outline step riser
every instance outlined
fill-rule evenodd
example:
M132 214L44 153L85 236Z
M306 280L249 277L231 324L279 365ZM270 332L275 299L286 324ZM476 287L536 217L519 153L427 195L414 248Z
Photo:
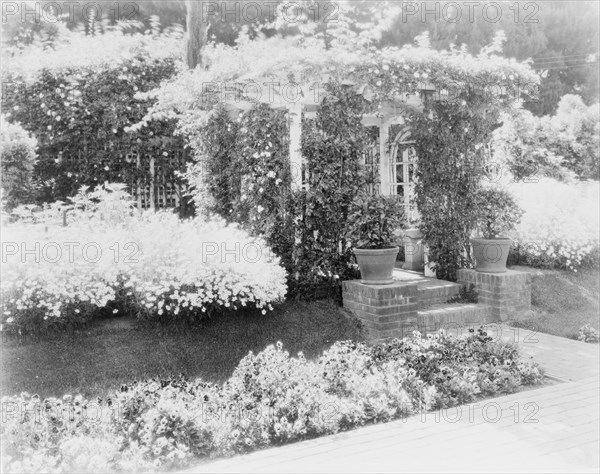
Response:
M419 311L417 315L417 320L421 333L435 333L442 329L455 332L460 329L463 334L468 326L475 326L484 325L494 321L491 307L482 305L471 305L471 307L449 308Z
M418 293L419 297L419 302L421 307L425 307L438 304L443 304L447 302L450 298L459 295L460 286L458 284L457 286L434 288L420 288Z

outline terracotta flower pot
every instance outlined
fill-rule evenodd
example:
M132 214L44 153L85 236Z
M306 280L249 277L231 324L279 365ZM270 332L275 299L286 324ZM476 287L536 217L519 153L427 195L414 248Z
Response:
M397 255L399 251L399 247L392 247L380 249L353 249L361 272L361 282L366 284L377 285L389 284L393 282L392 276Z
M497 238L491 239L475 238L470 239L476 263L475 270L479 272L498 273L503 273L507 271L506 264L512 240L508 238Z

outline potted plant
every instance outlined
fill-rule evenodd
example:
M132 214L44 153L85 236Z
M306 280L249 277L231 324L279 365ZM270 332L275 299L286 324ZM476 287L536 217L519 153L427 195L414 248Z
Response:
M353 251L360 269L362 283L374 285L388 284L393 282L392 275L399 248L395 243L397 237L393 234L398 231L404 220L404 207L394 196L386 196L361 194L352 203L348 219L350 228L349 235L353 245Z
M507 271L506 266L509 251L512 241L507 234L519 223L523 212L509 193L504 190L492 188L482 188L478 193L476 199L476 208L475 225L480 237L470 239L476 263L475 270L479 272L502 273Z

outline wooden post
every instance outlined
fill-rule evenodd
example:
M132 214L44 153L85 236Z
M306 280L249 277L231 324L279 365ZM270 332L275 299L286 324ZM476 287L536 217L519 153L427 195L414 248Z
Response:
M390 182L390 157L388 139L389 141L389 134L390 120L384 120L379 129L380 153L379 169L380 177L380 195L391 195Z
M150 208L155 211L155 201L154 203L155 197L155 165L155 159L153 155L150 159L150 177L151 175L150 184L149 196L150 204Z
M138 211L142 212L142 203L141 188L141 184L139 176L138 175L137 182L136 194ZM141 166L141 160L140 155L138 150L136 153L136 161L138 172L138 174Z
M181 210L179 209L180 205L178 195L179 197L178 189L177 180L174 176L171 181L171 192L173 203L175 208L180 212ZM176 151L173 157L173 159L176 165L177 169L181 169L181 158L178 151Z
M302 188L302 165L301 142L301 138L302 126L301 122L302 106L299 102L288 106L290 141L290 149L289 149L291 173L292 185L292 190L297 190Z

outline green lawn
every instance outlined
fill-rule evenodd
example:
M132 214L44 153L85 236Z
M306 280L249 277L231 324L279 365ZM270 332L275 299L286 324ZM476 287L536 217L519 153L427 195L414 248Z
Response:
M26 391L43 396L61 396L65 393L80 393L87 397L103 396L125 382L157 376L167 377L180 374L216 382L227 379L239 361L251 350L256 352L280 340L292 355L302 350L309 359L318 355L337 340L364 340L358 320L332 302L318 301L313 303L289 302L268 315L236 313L214 318L197 327L173 328L143 326L125 318L99 321L83 331L47 337L37 341L18 341L11 338L1 343L1 395L11 395Z
M582 271L576 273L556 270L543 270L520 266L511 268L517 270L531 272L533 277L532 294L532 305L533 313L532 317L518 324L541 332L571 338L577 338L579 328L586 324L590 324L594 329L599 329L600 308L599 296L600 290L600 275L597 269Z
M287 302L269 315L234 313L208 320L198 327L172 327L139 325L133 319L121 318L99 321L82 331L48 337L37 341L6 338L1 342L0 395L11 395L26 391L44 396L59 396L65 393L80 393L88 397L105 395L122 383L156 376L167 377L179 374L217 382L226 380L240 359L250 351L260 351L267 345L281 340L292 355L302 350L308 358L315 357L337 340L363 340L364 336L357 319L329 300L316 302ZM598 329L600 305L599 300L600 278L597 271L575 273L533 269L526 267L511 267L533 273L532 305L533 317L519 324L539 331L566 337L576 337L580 327L587 323Z

